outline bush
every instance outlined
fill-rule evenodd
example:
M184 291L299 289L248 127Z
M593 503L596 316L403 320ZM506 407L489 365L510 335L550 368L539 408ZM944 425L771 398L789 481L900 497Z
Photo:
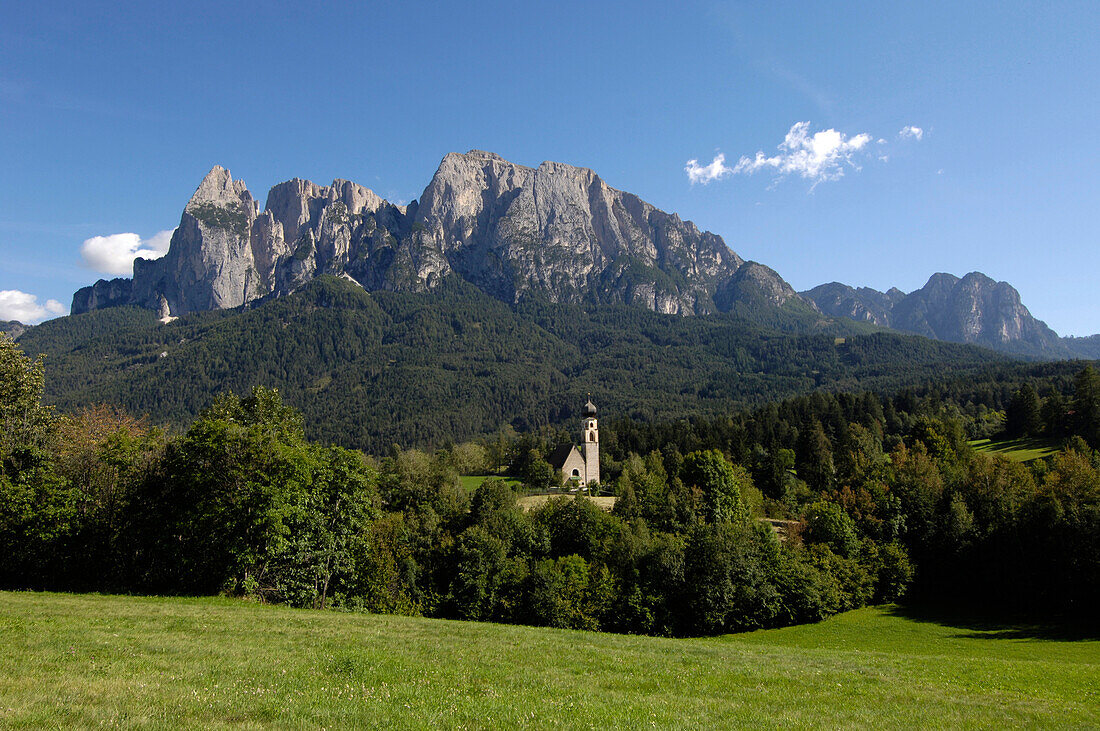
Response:
M846 558L851 557L859 546L854 522L840 506L832 502L818 501L807 507L803 517L803 540L809 543L825 544L837 555Z

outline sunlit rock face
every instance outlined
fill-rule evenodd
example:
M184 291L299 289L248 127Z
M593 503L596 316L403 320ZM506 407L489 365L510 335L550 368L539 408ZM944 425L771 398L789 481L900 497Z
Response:
M838 283L822 285L801 294L826 314L861 320L942 340L982 345L1000 350L1053 356L1068 355L1067 345L1043 322L1034 318L1021 301L1019 293L1007 282L997 282L980 272L973 272L961 278L945 273L934 274L922 288L906 295L895 288L884 293L868 288L855 289Z
M591 170L548 161L535 168L513 164L490 152L447 154L421 199L412 240L427 259L439 262L500 299L515 301L532 292L563 302L604 301L627 303L667 313L692 314L715 310L713 295L720 283L732 276L743 261L716 235L700 232L694 225L661 211L631 194L611 188Z
M743 260L718 237L607 184L591 170L549 161L534 168L514 164L490 152L448 153L418 202L406 206L389 203L367 188L343 179L324 186L296 178L272 187L262 212L243 182L218 165L204 179L185 208L167 255L156 261L138 260L128 295L123 285L99 283L76 294L73 312L129 303L159 310L165 301L172 316L194 311L239 307L264 297L286 295L322 273L346 276L369 290L425 291L456 275L508 303L534 296L556 302L628 304L664 313L690 315L727 309L737 302L780 306L796 294L772 269Z

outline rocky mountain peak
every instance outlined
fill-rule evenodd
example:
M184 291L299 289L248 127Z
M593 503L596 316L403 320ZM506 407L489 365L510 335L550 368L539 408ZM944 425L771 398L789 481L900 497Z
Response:
M509 162L495 153L473 150L445 155L418 203L399 208L367 188L339 177L326 187L298 177L271 187L262 213L244 184L219 165L209 171L186 206L168 254L161 260L137 262L130 293L122 283L98 283L74 296L74 312L128 302L162 310L162 298L172 316L203 309L237 307L257 299L290 292L321 273L345 275L369 289L417 291L433 288L446 277L455 274L508 303L533 295L559 302L622 302L667 313L692 314L709 312L751 299L758 306L783 306L795 293L773 270L755 264L741 271L745 262L716 236L611 186L590 169L547 160L535 168Z
M223 206L247 202L250 208L255 203L243 180L233 180L230 171L219 165L215 165L203 179L187 204L187 209L204 204L211 204Z
M495 154L473 151L446 155L422 197L416 215L416 244L422 258L435 274L454 271L501 299L512 302L535 292L557 301L605 300L632 303L666 312L686 314L715 310L713 296L720 282L730 277L742 261L715 235L701 233L694 225L659 210L635 196L610 187L593 170L547 160L535 168L514 164Z
M923 287L907 295L892 287L886 294L869 288L856 289L837 283L820 286L801 294L826 314L873 322L877 324L942 340L983 345L1005 351L1033 355L1063 356L1069 354L1066 346L1049 327L1037 319L1022 305L1019 293L1007 282L998 282L980 272L971 272L960 278L943 272L932 275Z

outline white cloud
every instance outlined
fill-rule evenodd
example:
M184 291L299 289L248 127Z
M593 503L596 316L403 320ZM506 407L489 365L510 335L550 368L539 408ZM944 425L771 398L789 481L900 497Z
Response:
M836 180L844 176L845 166L860 169L853 159L872 141L871 135L863 132L850 137L834 129L830 129L810 134L810 122L798 122L791 127L782 143L778 145L779 154L767 157L761 150L753 157L743 156L733 169L734 173L751 174L761 170L774 170L779 177L794 174L813 181L814 186L823 181Z
M706 184L712 181L720 179L733 173L733 169L729 168L724 164L725 158L724 154L718 153L709 165L704 166L700 166L696 159L689 160L684 167L691 183L701 183Z
M17 290L1 290L0 295L0 320L16 320L25 324L33 324L47 318L67 314L67 308L57 300L49 299L43 304L39 304L36 296Z
M166 230L144 240L134 233L123 233L89 238L81 244L81 253L85 266L98 272L110 275L132 275L134 258L156 259L166 255L174 230Z
M910 125L902 128L898 133L900 138L905 139L913 139L918 141L923 138L924 130L919 127Z

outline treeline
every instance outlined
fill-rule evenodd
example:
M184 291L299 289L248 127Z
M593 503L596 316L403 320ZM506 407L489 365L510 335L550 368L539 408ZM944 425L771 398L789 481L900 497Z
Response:
M1100 564L1100 375L1090 366L1069 377L1054 365L1023 383L1004 379L960 380L932 388L903 390L894 396L814 393L732 417L649 423L620 419L610 424L608 452L619 460L630 454L650 454L675 463L681 454L701 449L718 449L748 470L770 516L806 520L810 507L822 501L840 508L862 539L899 541L917 569L911 596L970 602L1020 611L1087 617L1097 604ZM1035 437L1062 448L1054 457L1021 463L973 452L967 440ZM646 493L640 500L656 506L666 502L659 492L655 500ZM608 469L629 473L613 460Z
M393 448L381 459L307 440L301 414L272 390L255 387L245 399L225 394L175 437L107 406L59 416L41 402L45 373L7 338L0 338L0 587L171 593L225 593L296 605L671 635L706 634L815 621L836 612L913 593L1081 618L1094 610L1100 578L1100 376L1085 368L1064 386L1066 448L1054 457L1024 465L971 452L967 433L1001 421L996 400L1015 400L1022 385L985 396L985 385L967 392L963 384L894 396L813 394L728 418L659 424L603 423L608 491L619 497L610 515L586 500L560 498L525 514L504 481L492 478L468 493L457 475L506 464L524 468L530 481L552 479L536 464L564 434L552 428L442 448L433 453ZM787 528L784 541L761 518L767 514Z

